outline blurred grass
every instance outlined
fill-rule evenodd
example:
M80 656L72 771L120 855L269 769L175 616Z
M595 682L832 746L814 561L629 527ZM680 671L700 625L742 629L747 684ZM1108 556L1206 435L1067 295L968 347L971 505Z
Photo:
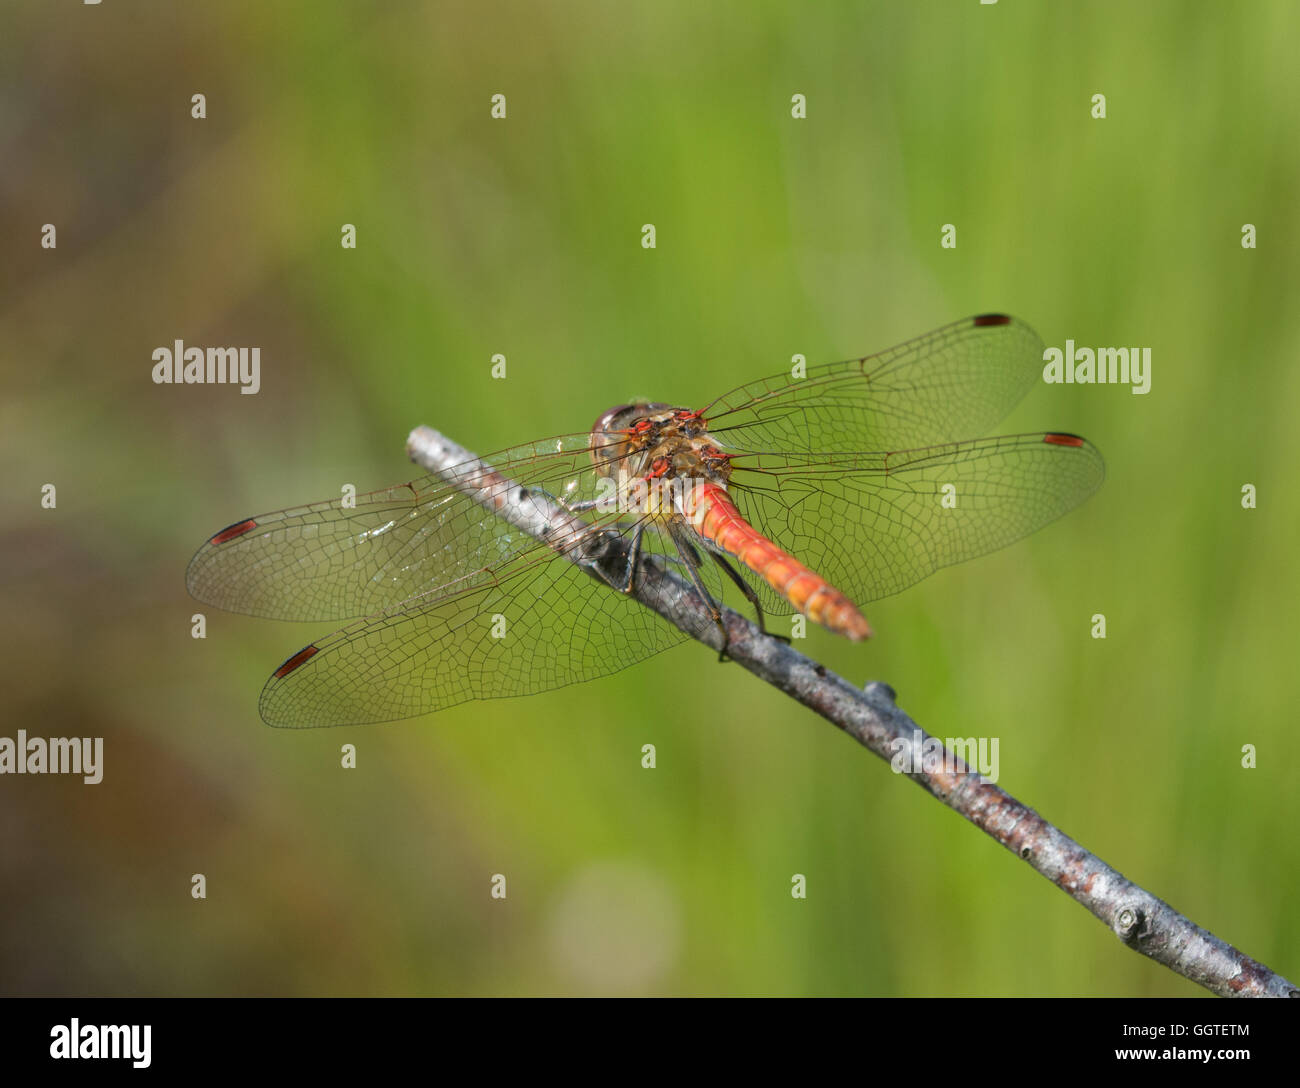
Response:
M0 863L12 893L0 969L6 993L288 993L1195 994L1196 988L1123 949L1082 910L824 724L690 646L609 679L523 700L466 705L423 722L287 735L258 722L255 696L269 668L322 630L209 614L209 638L192 641L183 566L201 539L238 516L407 478L403 437L425 421L481 452L585 426L603 409L639 393L689 405L789 364L860 355L967 313L1003 308L1030 321L1050 343L1151 345L1152 394L1111 387L1039 387L1003 427L1084 432L1106 453L1108 484L1082 511L1025 542L868 609L880 637L863 649L814 633L807 649L850 678L890 680L915 718L938 736L999 735L1003 784L1118 868L1219 935L1294 979L1298 970L1294 690L1296 371L1297 9L1290 3L713 5L259 5L221 6L12 4L0 45L0 321L3 587L11 610L0 655L14 730L106 737L106 783L11 778L0 784ZM150 351L174 340L262 346L262 393L150 384ZM343 742L360 746L358 771L337 770ZM189 899L190 873L208 874L210 899ZM793 872L809 876L809 900L788 898ZM508 95L508 121L487 119L495 92ZM339 249L342 223L358 224L359 249ZM492 353L508 356L509 380L488 378ZM1259 510L1239 509L1244 482L1259 486ZM487 898L495 872L510 879L505 903ZM58 250L38 248L44 222L58 224ZM1108 639L1087 637L1092 613L1107 614ZM789 119L794 92L808 95L808 120ZM645 742L658 745L659 770L638 767ZM1239 248L1244 222L1258 225L1259 249ZM957 224L958 249L939 248L941 224ZM194 92L208 95L208 119L189 119ZM658 249L640 249L642 223L657 224ZM1244 743L1258 745L1259 768L1239 769ZM36 500L47 482L59 486L56 512ZM1096 92L1108 95L1108 119L1088 117Z

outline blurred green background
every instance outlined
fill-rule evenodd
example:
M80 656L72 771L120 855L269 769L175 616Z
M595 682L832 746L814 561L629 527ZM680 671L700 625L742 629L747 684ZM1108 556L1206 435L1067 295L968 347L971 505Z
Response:
M789 365L862 355L969 313L1002 309L1028 320L1049 344L1150 345L1154 388L1038 386L1001 430L1063 429L1088 435L1107 456L1108 482L1087 506L1026 541L866 609L879 636L861 647L815 631L803 648L852 680L887 679L914 718L936 736L998 735L1003 786L1150 891L1284 975L1300 976L1295 700L1297 369L1298 9L1294 3L1175 3L587 4L28 3L6 5L0 37L0 318L4 732L105 737L106 779L0 778L0 987L8 994L423 994L1198 995L1197 987L1125 949L1083 909L826 723L693 644L606 679L526 699L470 704L414 722L347 730L273 731L256 717L259 686L283 657L330 629L208 613L208 638L193 640L185 563L214 530L250 514L412 478L403 439L421 421L482 452L588 426L600 411L639 393L690 405ZM151 384L151 351L174 340L262 347L262 392ZM342 743L359 745L359 769L339 770ZM509 899L489 899L491 874L507 875ZM358 249L339 247L341 224L358 225ZM490 380L494 352L508 356L508 380ZM492 94L507 95L508 119L489 119ZM658 770L638 766L645 742L658 745ZM57 224L58 249L39 247L43 223ZM808 900L788 894L794 872L808 876ZM1240 508L1244 483L1259 487L1259 509ZM807 95L808 119L790 119L793 93ZM958 249L939 247L942 224L957 225ZM1092 613L1107 615L1108 638L1089 637ZM57 510L39 508L44 483L58 486ZM1241 769L1241 745L1258 746L1258 768ZM207 875L208 899L190 898L194 872ZM1257 225L1258 249L1241 248L1242 224Z

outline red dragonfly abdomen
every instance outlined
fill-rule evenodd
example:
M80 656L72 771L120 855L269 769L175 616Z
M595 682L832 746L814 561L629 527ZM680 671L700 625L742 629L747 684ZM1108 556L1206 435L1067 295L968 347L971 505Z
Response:
M869 624L851 600L821 577L763 536L745 520L722 486L712 483L698 484L690 522L696 531L761 577L800 612L834 632L858 642L872 635Z

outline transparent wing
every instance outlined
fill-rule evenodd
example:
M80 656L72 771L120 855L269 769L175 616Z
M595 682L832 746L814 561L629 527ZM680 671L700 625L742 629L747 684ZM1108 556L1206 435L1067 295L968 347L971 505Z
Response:
M448 479L433 475L357 497L355 507L345 508L338 499L254 516L217 533L199 549L187 569L187 585L194 598L225 610L269 618L308 621L343 620L385 611L423 593L452 584L481 569L498 569L523 555L548 556L549 548L495 517L457 485L454 471ZM597 480L589 456L588 434L557 437L508 450L484 459L509 480L571 503L596 497Z
M1015 319L1001 315L983 315L962 320L866 358L808 368L802 380L785 373L737 388L703 409L710 433L728 450L784 451L805 453L879 451L946 443L988 433L1020 401L1041 374L1044 345L1033 329Z
M774 454L745 455L735 459L730 491L737 506L754 527L859 604L900 592L939 569L1000 549L1064 515L1091 496L1104 480L1104 461L1094 446L1078 436L1036 433L992 438L885 453L830 456ZM766 607L787 614L791 607L755 581Z
M558 556L547 559L520 562L495 572L483 572L413 600L399 608L343 628L291 657L268 681L259 700L262 717L271 725L286 727L330 726L396 720L440 710L468 700L529 694L607 675L679 643L688 636L642 605Z

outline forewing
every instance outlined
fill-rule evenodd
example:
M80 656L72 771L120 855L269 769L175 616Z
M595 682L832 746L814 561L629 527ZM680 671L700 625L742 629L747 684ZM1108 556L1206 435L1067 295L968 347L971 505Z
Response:
M198 550L187 570L187 586L195 598L225 610L269 618L310 621L344 620L388 610L422 593L458 583L481 568L498 568L523 555L547 556L548 548L485 510L483 491L468 495L452 469L447 478L433 475L357 497L353 508L335 500L254 516L215 535ZM503 475L502 488L519 483L573 503L595 497L596 480L589 457L588 434L559 437L508 450L483 459Z
M1041 373L1044 345L1036 333L1018 320L1001 315L984 315L956 322L882 352L864 358L808 368L805 378L782 374L735 389L703 410L710 432L727 451L856 452L912 448L961 440L987 433L1020 401Z

